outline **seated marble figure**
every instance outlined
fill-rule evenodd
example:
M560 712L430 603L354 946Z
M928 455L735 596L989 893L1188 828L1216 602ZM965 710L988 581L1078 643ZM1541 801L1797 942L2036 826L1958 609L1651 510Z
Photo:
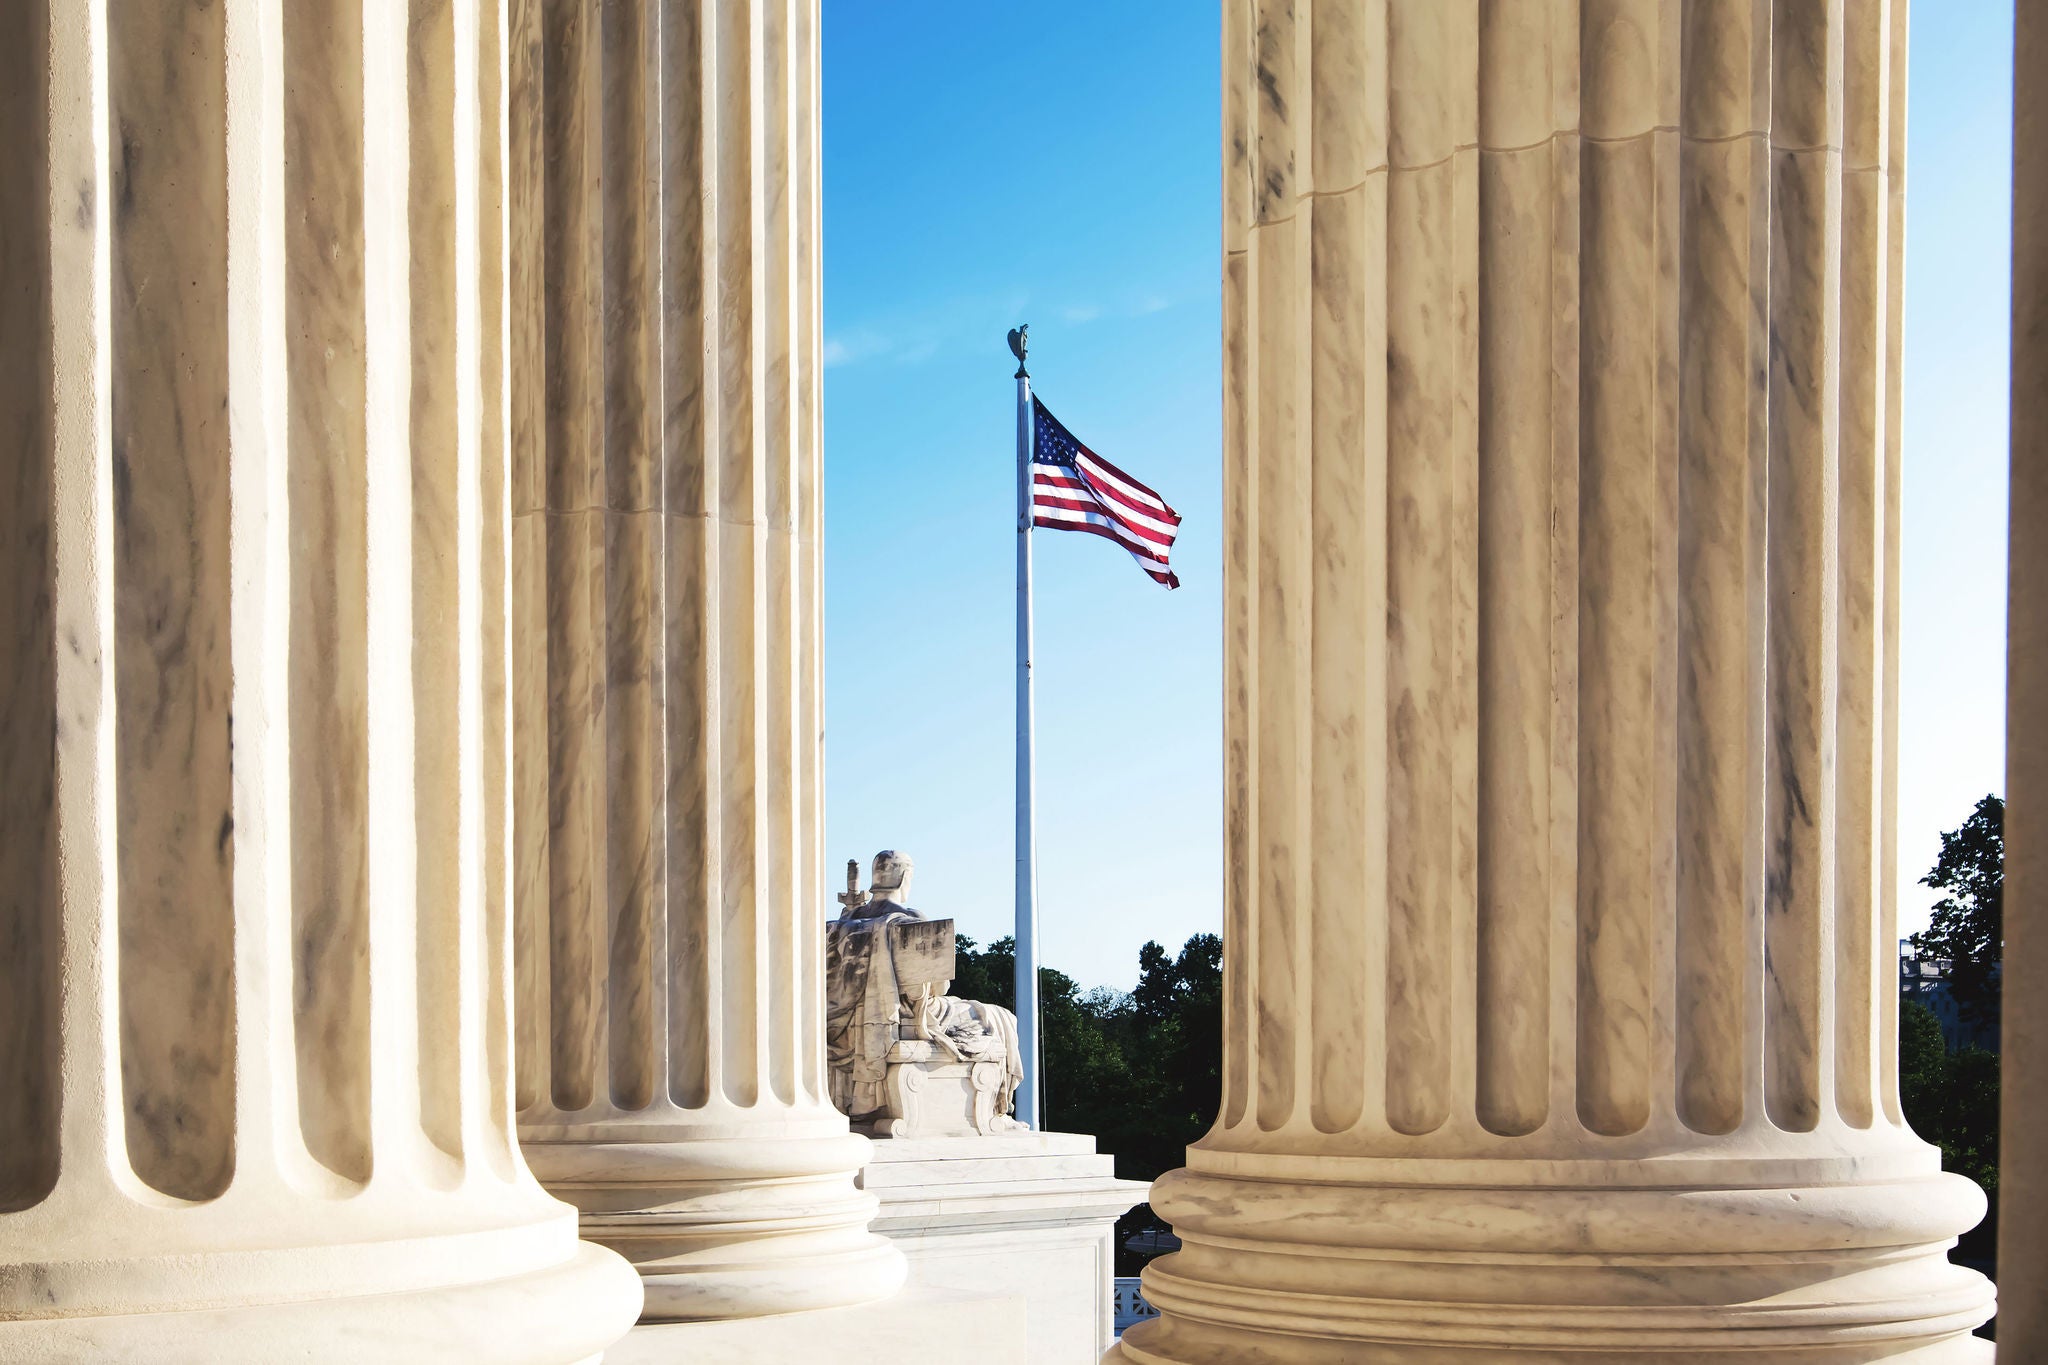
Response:
M1001 1007L948 995L955 964L954 922L927 918L907 905L913 863L907 856L887 849L874 857L869 892L857 891L857 864L849 863L849 890L840 899L845 908L827 934L827 1051L833 1100L860 1128L885 1137L991 1134L1024 1128L1012 1115L1015 1092L1022 1078L1014 1014Z

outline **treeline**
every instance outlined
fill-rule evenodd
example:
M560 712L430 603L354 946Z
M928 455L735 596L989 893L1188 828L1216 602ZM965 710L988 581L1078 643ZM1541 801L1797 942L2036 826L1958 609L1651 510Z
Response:
M1975 1045L1950 1051L1937 1015L1924 1004L1909 1000L1901 1002L1899 1046L1900 1104L1909 1126L1923 1139L1941 1149L1944 1169L1964 1175L1983 1187L1995 1205L1998 1182L1999 1092L2000 1055Z
M1040 968L1041 1039L1045 1129L1095 1135L1099 1149L1113 1154L1119 1177L1147 1181L1184 1164L1186 1150L1213 1122L1221 1092L1222 941L1216 934L1197 934L1174 955L1154 941L1140 949L1138 986L1128 993L1101 987L1083 993L1073 979L1053 968ZM959 935L953 994L1015 1008L1015 941L1007 936L981 950L970 937ZM1142 1204L1119 1222L1116 1238L1118 1274L1135 1274L1143 1259L1123 1245L1132 1233L1157 1223Z
M1971 1044L1951 1050L1936 1014L1918 1001L1904 1000L1899 1017L1899 1075L1901 1110L1915 1132L1941 1149L1944 1169L1970 1177L1991 1197L1991 1210L1983 1223L1960 1238L1956 1256L1995 1275L2001 1063L1997 1052ZM1996 1040L2002 995L2004 804L1996 794L1983 797L1960 827L1943 833L1940 857L1921 883L1940 892L1927 929L1910 937L1916 954L1946 963L1944 980L1962 1022L1978 1037Z

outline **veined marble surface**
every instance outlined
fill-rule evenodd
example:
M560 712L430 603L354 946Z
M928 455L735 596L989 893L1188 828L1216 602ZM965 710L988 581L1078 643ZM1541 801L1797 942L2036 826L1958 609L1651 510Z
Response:
M1023 1299L997 1289L971 1296L912 1287L882 1302L722 1322L645 1323L605 1352L604 1365L800 1365L898 1365L930 1356L936 1342L956 1353L968 1342L976 1359L992 1365L1040 1365L1026 1342Z
M2048 1065L2048 993L2039 988L2048 978L2048 742L2037 720L2048 706L2048 519L2048 84L2022 76L2015 81L2012 357L2005 858L1999 1224L1998 1265L2005 1293L1997 1323L2001 1360L2048 1356L2048 1256ZM2037 7L2021 9L2016 20L2014 71L2029 74L2048 61L2048 16Z
M61 0L0 7L0 100L15 161L0 203L10 348L0 422L16 445L0 535L8 570L0 857L6 866L0 971L0 1361L433 1363L462 1357L556 1365L592 1360L639 1312L640 1280L618 1256L578 1241L573 1210L544 1194L520 1160L513 1127L504 783L506 467L493 299L501 292L498 68L505 45L489 5L128 5Z
M1619 1347L1642 1359L1810 1350L1827 1359L1970 1358L1992 1289L1943 1255L1983 1206L1904 1125L1896 1096L1892 791L1896 723L1899 327L1905 6L1782 3L1712 8L1663 0L1463 5L1417 0L1249 0L1224 5L1224 237L1226 1021L1222 1117L1154 1197L1185 1243L1145 1279L1162 1316L1126 1337L1125 1358L1148 1362L1562 1359Z
M512 834L518 1105L522 1149L542 1183L582 1209L584 1236L621 1251L643 1271L650 1320L774 1314L881 1299L903 1283L902 1255L864 1229L875 1204L853 1181L868 1148L831 1104L823 1062L819 378L818 4L723 0L707 5L560 4L517 7L510 103L513 337L511 342Z

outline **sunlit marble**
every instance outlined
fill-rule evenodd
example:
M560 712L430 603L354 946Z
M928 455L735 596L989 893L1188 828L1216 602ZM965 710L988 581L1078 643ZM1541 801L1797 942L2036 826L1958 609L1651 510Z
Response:
M0 709L0 1094L0 1361L246 1365L473 1360L553 1365L592 1361L638 1314L639 1277L616 1255L577 1240L574 1210L544 1194L518 1157L513 1126L505 799L504 461L497 348L500 37L488 5L384 6L140 5L54 0L0 7L0 119L14 153L0 200L8 496L0 500L5 703Z
M2004 1293L1997 1325L2001 1360L2048 1359L2048 1213L2048 1013L2048 897L2048 740L2038 722L2048 704L2048 515L2048 84L2024 77L2015 83L2008 661L2002 1037L1999 1270ZM2048 62L2048 15L2038 7L2020 7L2015 30L2015 72L2034 72Z
M700 5L523 5L512 71L512 479L514 884L518 963L518 1101L523 1152L544 1185L581 1208L583 1236L618 1250L642 1270L649 1320L741 1317L864 1303L893 1293L906 1275L901 1253L866 1228L876 1202L854 1184L869 1147L831 1103L823 1059L820 579L818 5L722 0Z
M1985 1204L1904 1126L1896 1098L1892 810L1898 501L1898 314L1904 5L1440 4L1433 0L1237 0L1225 5L1226 1069L1221 1119L1153 1196L1185 1243L1144 1277L1158 1317L1123 1338L1131 1363L1579 1361L1608 1350L1636 1359L1980 1360L1992 1287L1943 1255Z

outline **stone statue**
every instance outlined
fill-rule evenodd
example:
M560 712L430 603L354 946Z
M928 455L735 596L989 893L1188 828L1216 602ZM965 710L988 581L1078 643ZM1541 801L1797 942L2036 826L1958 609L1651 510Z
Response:
M849 890L838 898L844 908L827 935L827 1049L833 1101L857 1123L884 1137L1015 1131L1025 1126L1010 1116L1022 1075L1014 1014L1001 1007L948 995L955 958L952 920L929 920L906 904L914 864L906 855L888 849L874 856L868 893L857 891L857 865L849 865Z

